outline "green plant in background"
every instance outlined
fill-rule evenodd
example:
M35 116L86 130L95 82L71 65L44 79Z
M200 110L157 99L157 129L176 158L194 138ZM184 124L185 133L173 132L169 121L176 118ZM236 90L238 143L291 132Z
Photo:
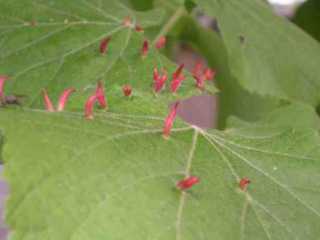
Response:
M320 20L320 2L315 0L309 0L303 4L298 10L296 14L293 19L293 22L297 24L300 27L319 41L320 39L320 31L319 24L318 24Z
M62 0L46 1L0 1L0 75L10 77L5 81L5 91L1 97L0 122L1 159L5 161L5 175L10 187L10 195L6 207L6 220L11 230L11 239L35 240L54 239L144 239L148 240L165 239L187 240L202 239L318 239L320 232L320 210L319 191L320 183L319 120L315 111L320 99L319 43L288 21L274 15L266 3L258 0L144 1L91 0L69 1ZM168 109L168 105L202 93L212 94L219 91L219 130L201 129L174 118L174 106ZM216 69L216 88L201 75L196 78L167 58L171 44L182 39L206 58L211 69ZM61 92L69 87L76 88L62 112L50 112L45 109L42 96L43 88L56 103ZM96 84L100 79L103 83L109 109L94 108L91 121L83 115L85 103L93 105L97 101ZM219 30L215 32L197 25L195 12L199 9L215 19ZM24 96L21 105L7 104L6 96ZM167 50L156 47L164 36L167 41ZM172 132L162 136L164 125ZM159 83L161 90L155 91ZM205 85L199 88L199 81Z

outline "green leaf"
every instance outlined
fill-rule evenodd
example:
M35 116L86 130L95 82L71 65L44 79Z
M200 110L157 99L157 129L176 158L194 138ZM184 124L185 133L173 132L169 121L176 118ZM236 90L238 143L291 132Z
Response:
M319 25L320 19L320 2L316 0L308 0L300 7L298 9L292 21L312 36L319 41L320 41L320 29Z
M320 127L319 117L313 108L304 104L295 103L295 104L288 105L280 107L272 111L268 114L262 119L259 124L261 124L261 122L266 125L273 126L284 127L284 128L288 127L297 128L307 127L315 129L319 129ZM228 127L237 128L250 126L252 124L239 119L232 116L228 120Z
M153 8L154 2L153 0L131 0L129 1L134 8L135 9L141 11L149 10Z
M206 132L188 127L175 128L169 140L161 138L162 119L151 116L124 115L108 113L102 114L94 121L87 122L80 116L68 113L57 114L35 111L2 110L0 114L0 125L5 131L7 141L4 148L5 173L11 189L11 196L7 205L6 220L13 231L12 239L62 239L124 239L130 237L130 239L232 239L317 239L319 235L319 224L320 210L318 190L320 186L319 139L318 132L310 128L287 128L261 123L245 127ZM191 174L200 177L201 182L189 191L181 192L174 187L176 183L186 175ZM239 179L246 176L252 181L246 193L238 189Z
M73 96L67 110L81 111L85 100L94 90L96 82L100 79L104 80L111 111L137 113L157 113L166 111L169 103L177 99L200 93L194 86L194 80L189 76L175 97L167 90L156 98L152 91L152 76L154 67L168 69L169 81L177 66L162 55L153 47L155 39L150 39L150 50L146 58L142 58L140 53L145 36L142 32L137 32L132 28L123 26L123 19L128 16L136 23L145 28L158 26L162 23L164 12L160 9L144 12L135 12L119 1L110 1L106 2L81 0L80 2L67 2L63 0L50 1L25 1L21 6L21 1L16 1L0 1L0 7L5 10L0 19L1 48L0 63L1 74L9 75L12 80L7 82L6 93L26 95L24 106L40 109L43 108L42 98L40 94L42 88L47 88L50 96L56 101L65 87L75 87L78 91ZM108 51L104 56L99 51L100 40L111 35ZM131 84L133 88L133 95L131 99L124 100L122 90L123 84ZM165 34L166 30L160 29L161 34ZM23 7L23 11L18 10ZM166 21L170 22L170 18Z
M304 124L286 127L280 124L272 125L263 122L220 131L213 130L208 132L190 126L177 119L171 137L167 140L161 137L164 118L167 114L167 106L170 102L198 93L189 75L176 97L166 91L156 96L152 92L152 70L154 66L165 67L172 73L176 66L152 48L147 58L141 59L139 52L145 35L123 27L121 21L129 15L145 28L158 28L162 22L163 10L134 12L118 1L36 1L0 1L0 7L3 11L0 22L0 32L2 47L0 58L0 70L12 77L5 94L24 94L28 97L22 108L0 108L0 128L6 138L2 153L5 164L5 174L11 189L6 211L6 220L12 231L11 239L34 240L141 239L191 240L198 239L312 239L318 239L320 210L318 191L319 187L319 135L314 128L304 127L307 122L314 122L312 113L309 120L302 118ZM96 81L102 77L105 82L110 108L109 112L95 111L95 121L84 121L81 110L85 99L94 90ZM55 101L63 89L70 86L78 87L78 93L73 95L66 111L61 113L49 113L43 110L39 91L45 86ZM175 188L176 182L191 174L200 177L200 183L188 191L182 192ZM166 22L157 35L166 34L184 11L180 7ZM98 51L100 39L113 33L108 54L102 57ZM120 87L125 83L133 84L134 93L132 98L123 98ZM252 182L246 192L239 190L238 183L243 176L249 177Z
M275 16L269 6L260 0L246 0L242 1L232 0L228 1L220 0L202 0L197 2L206 13L217 20L220 31L228 53L228 59L230 66L232 75L239 81L241 85L250 91L265 95L269 95L297 101L302 101L315 106L319 103L320 71L316 63L320 62L320 44L288 21L280 17Z

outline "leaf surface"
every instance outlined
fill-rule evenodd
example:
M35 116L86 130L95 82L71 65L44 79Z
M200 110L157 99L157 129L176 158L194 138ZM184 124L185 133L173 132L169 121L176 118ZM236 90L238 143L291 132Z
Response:
M314 113L302 106L299 112L306 117L299 121L304 123L286 127L280 122L286 117L271 116L269 120L253 124L238 122L236 127L222 131L211 130L207 132L188 125L177 119L171 136L167 141L161 136L164 118L167 114L167 106L171 102L199 92L189 75L177 95L173 95L167 90L156 96L152 92L152 71L154 66L166 67L171 74L176 66L152 48L147 58L142 59L139 52L145 36L121 25L123 18L129 15L144 27L159 27L162 15L161 11L134 12L117 1L87 1L74 2L58 0L49 3L45 1L25 1L22 9L20 1L0 1L0 6L4 11L0 24L2 48L0 59L0 70L11 77L6 93L26 94L27 98L23 108L0 108L0 128L6 142L0 144L5 165L5 174L10 186L11 192L7 205L6 219L12 231L10 239L35 240L140 239L167 240L222 239L317 239L320 233L319 177L319 136L313 125L316 118ZM102 78L105 82L110 108L108 112L95 110L95 121L84 121L82 114L82 105L87 96L94 90L96 81ZM43 110L39 94L42 87L46 87L55 101L63 89L70 86L77 87L78 93L72 97L67 109L62 113L49 113ZM191 174L200 177L200 183L185 193L177 189L176 182ZM106 57L98 53L100 40L112 33L112 44ZM123 83L131 83L135 92L132 98L125 98L120 91ZM240 190L238 184L241 177L248 177L252 182L246 192ZM305 125L312 122L312 128ZM280 124L269 124L274 121Z
M222 39L226 47L232 75L238 80L241 85L250 91L263 95L268 95L292 100L305 102L314 106L319 103L320 71L317 65L320 60L320 47L319 43L288 21L280 17L275 16L270 7L264 1L256 0L248 0L242 1L232 0L228 1L220 0L202 0L197 1L199 5L207 14L216 19L219 27Z
M95 121L87 122L80 116L68 113L56 114L26 110L6 110L0 112L0 125L6 135L4 158L6 162L6 175L12 190L7 207L7 220L13 231L12 239L125 239L215 239L301 239L306 236L310 239L317 239L319 232L320 207L319 202L319 140L318 132L311 128L302 126L295 128L272 125L263 122L252 125L244 125L222 131L212 131L206 132L177 124L169 140L161 138L162 119L158 119L154 116L131 116L108 113L100 115ZM175 183L190 174L200 177L201 182L185 193L176 189ZM241 177L247 177L252 181L247 192L241 191L237 185Z
M47 89L51 98L56 102L63 89L74 86L77 90L77 94L73 94L68 109L74 111L82 111L85 99L94 92L96 81L101 80L105 82L106 93L111 111L138 113L153 113L166 111L168 104L174 100L200 93L194 86L194 81L186 72L187 78L175 96L169 92L169 82L173 73L177 67L159 52L154 46L155 39L149 39L149 51L147 57L141 57L141 51L145 38L144 33L135 31L135 26L139 25L143 28L158 26L163 22L164 10L155 10L144 12L136 12L130 9L120 1L89 1L85 0L68 2L61 0L49 2L45 1L25 1L21 12L21 1L1 1L0 5L4 12L0 19L0 37L1 43L0 64L1 74L10 76L11 81L7 81L6 94L16 94L25 96L24 106L35 108L43 108L41 93L42 88ZM154 66L160 69L165 68L168 72L168 78L167 89L156 98L152 90ZM133 89L133 96L130 100L124 101L122 91L123 84L130 84ZM100 41L106 37L112 37L106 54L100 54L99 49ZM123 21L127 16L131 19L132 27L123 26Z

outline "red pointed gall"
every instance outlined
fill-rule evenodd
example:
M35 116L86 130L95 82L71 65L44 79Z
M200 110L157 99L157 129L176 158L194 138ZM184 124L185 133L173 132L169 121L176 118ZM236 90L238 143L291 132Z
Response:
M88 120L92 120L94 118L93 115L93 111L95 103L98 99L96 94L94 95L89 96L85 104L85 110L84 114L86 119Z
M43 98L46 110L50 112L55 112L55 109L50 99L46 90L47 89L44 89L42 90Z
M241 190L246 191L246 190L248 186L251 182L247 177L245 177L241 179L239 183L239 186Z
M69 89L65 89L61 95L59 99L58 105L57 107L57 111L63 111L66 104L70 95L77 90L74 89L76 88L67 88Z
M161 36L157 41L155 45L155 46L157 49L161 49L161 48L165 47L166 43L166 37L165 36Z
M103 39L102 39L100 43L100 52L101 54L105 54L106 53L108 49L108 45L111 39L111 37L107 37Z
M5 82L9 79L7 76L0 76L0 101L4 96L4 86Z
M163 137L167 139L168 138L169 138L174 121L176 117L177 112L179 104L179 102L176 102L171 108L169 113L164 122L163 133Z
M194 77L196 81L196 87L202 90L203 90L205 85L205 81L206 79L204 75L199 75L201 76L194 76Z
M177 91L185 77L182 72L184 67L184 64L181 64L173 74L172 77L171 88L171 92L175 93Z
M204 73L205 79L209 81L209 80L213 80L216 74L216 71L210 68L206 68L204 71Z
M141 53L142 57L146 57L149 51L149 41L148 40L144 40L143 45L141 51Z
M105 109L106 107L107 109L107 103L104 91L104 89L102 81L98 81L96 91L96 95L95 93L98 102L101 108Z
M131 96L132 92L132 88L131 85L127 84L122 87L122 88L124 96L128 96L127 97Z
M157 68L155 67L154 66L153 75L153 80L156 81L157 81L159 77L159 73Z
M167 74L165 71L162 76L161 76L157 82L154 87L156 93L157 92L158 92L162 90L165 85L165 84L167 80Z
M181 190L185 190L189 189L200 182L200 179L198 177L194 176L190 176L182 180L177 183L177 188L179 188Z
M195 78L200 76L201 74L202 76L203 64L201 61L197 61L197 62L194 67L192 71L192 74Z
M175 79L179 77L182 73L183 67L184 69L184 64L183 64L179 65L179 66L173 74L172 78Z
M156 93L162 90L167 80L167 73L165 69L162 69L162 75L160 75L157 68L154 68L153 75L154 84L153 85L154 90Z
M178 77L174 78L173 79L171 83L171 92L174 93L178 90L181 85L183 80L185 80L185 76L181 73Z

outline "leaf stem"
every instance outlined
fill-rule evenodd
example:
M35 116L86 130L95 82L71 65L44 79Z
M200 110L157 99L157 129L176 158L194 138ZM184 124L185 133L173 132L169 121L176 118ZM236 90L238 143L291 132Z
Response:
M177 213L176 224L176 240L181 240L181 226L183 210L185 205L187 193L184 191L181 192L180 200ZM185 176L186 178L190 176L190 173L195 150L199 133L199 132L196 128L194 131L191 148L188 156L187 163L185 171Z

